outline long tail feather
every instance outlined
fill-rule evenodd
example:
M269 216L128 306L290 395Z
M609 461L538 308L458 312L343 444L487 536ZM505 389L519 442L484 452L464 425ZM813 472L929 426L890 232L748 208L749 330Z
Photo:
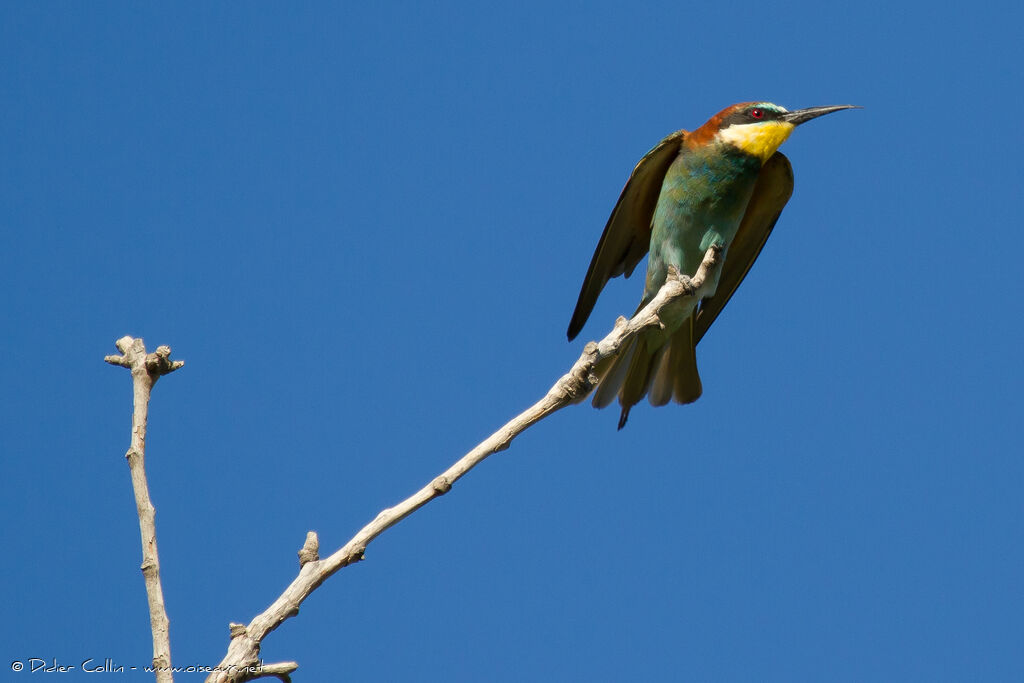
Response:
M674 386L673 397L676 402L684 404L691 403L697 400L702 394L702 385L697 366L696 349L693 337L694 327L694 319L692 316L677 332L674 336L672 344L673 365L670 376L674 378Z
M593 406L603 408L611 404L617 396L622 407L618 426L621 430L626 424L631 408L646 396L651 404L657 406L664 405L673 399L680 403L690 403L698 399L703 391L697 367L694 339L694 318L690 315L668 340L659 335L643 334L631 340L604 372L593 398ZM649 346L660 345L652 351Z

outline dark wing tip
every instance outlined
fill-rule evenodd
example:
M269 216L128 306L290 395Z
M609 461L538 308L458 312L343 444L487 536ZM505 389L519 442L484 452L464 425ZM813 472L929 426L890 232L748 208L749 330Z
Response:
M567 331L567 337L570 342L575 339L582 329L593 307L593 303L588 307L583 306L583 299L581 295L581 298L573 312Z

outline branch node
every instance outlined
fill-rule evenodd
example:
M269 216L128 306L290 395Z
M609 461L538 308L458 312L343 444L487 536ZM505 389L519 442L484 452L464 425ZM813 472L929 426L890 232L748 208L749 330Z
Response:
M162 345L146 357L145 362L147 372L151 375L158 376L162 376L183 367L185 361L170 361L169 356L171 352L170 346Z
M432 483L432 488L438 495L442 495L450 491L452 484L447 477L442 475L435 478Z
M147 374L151 376L153 380L183 367L185 362L180 360L171 361L169 357L171 352L170 346L164 345L157 348L153 353L146 354L144 339L125 336L114 342L123 355L108 355L104 357L104 361L111 364L129 368L135 371L140 371L144 368Z
M298 552L300 567L308 563L319 560L319 543L317 534L313 531L308 531L303 547Z
M349 554L344 564L346 566L365 560L365 552L366 546L363 544L353 548Z
M229 625L231 639L242 637L247 635L247 629L246 625L241 623L231 622Z

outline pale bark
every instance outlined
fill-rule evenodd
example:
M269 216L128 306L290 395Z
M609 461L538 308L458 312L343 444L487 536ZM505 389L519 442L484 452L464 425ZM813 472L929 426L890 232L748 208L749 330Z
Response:
M589 342L572 368L555 383L543 398L510 421L409 498L381 512L342 547L326 558L320 560L317 535L309 531L303 548L299 551L300 569L299 574L275 601L247 625L232 623L229 648L217 671L206 678L207 683L236 683L272 675L288 681L288 674L298 666L294 661L269 665L260 663L259 656L262 640L287 619L298 614L300 605L325 580L340 569L361 560L367 545L386 530L429 502L448 492L456 481L490 455L509 447L513 439L533 424L563 407L583 400L597 384L601 370L616 356L623 344L648 326L665 327L665 321L680 320L680 311L692 307L702 298L710 294L716 280L715 274L721 263L720 248L711 247L696 274L691 279L671 269L667 280L654 299L630 320L620 317L611 332L599 342Z
M184 361L169 361L170 348L162 345L153 353L147 354L142 340L126 336L115 342L122 355L105 356L106 362L130 369L133 383L133 411L131 441L126 456L129 465L139 521L143 556L141 568L144 576L150 615L153 645L153 664L157 683L172 683L169 624L161 586L155 524L155 509L150 499L145 469L145 447L149 402L152 388L159 377L183 367Z

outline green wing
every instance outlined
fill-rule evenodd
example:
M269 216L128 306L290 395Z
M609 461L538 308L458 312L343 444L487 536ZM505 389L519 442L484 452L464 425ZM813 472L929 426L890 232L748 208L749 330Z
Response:
M663 139L639 161L633 170L612 212L593 256L566 334L570 341L578 335L592 310L601 291L610 278L623 274L628 277L649 249L652 218L666 172L676 157L687 131L680 130Z
M777 152L763 165L745 214L735 237L729 246L715 295L702 301L694 323L693 336L694 345L699 342L738 287L761 251L793 190L793 174L791 164L783 154Z

